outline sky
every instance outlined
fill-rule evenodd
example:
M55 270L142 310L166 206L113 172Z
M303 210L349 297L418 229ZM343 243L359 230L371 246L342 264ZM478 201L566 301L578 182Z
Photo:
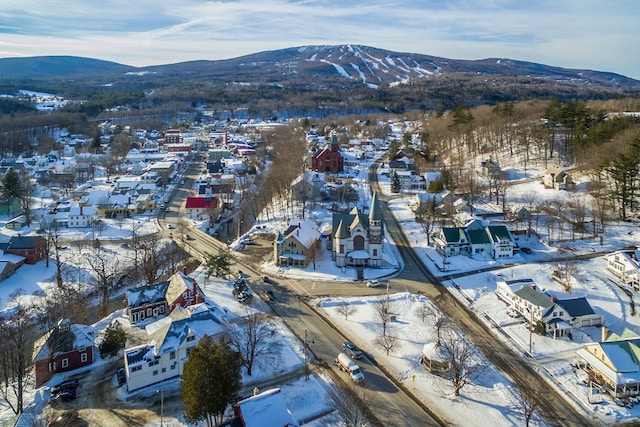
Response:
M0 4L0 58L54 55L70 55L107 60L134 66L158 65L193 60L215 60L233 58L257 52L309 45L359 44L400 52L418 53L454 59L508 58L564 67L614 72L640 80L640 56L634 55L640 42L640 28L636 25L640 12L640 2L633 0L535 0L524 2L520 0L351 0L347 2L335 0L237 0L224 1L182 0L178 2L167 0L3 0Z

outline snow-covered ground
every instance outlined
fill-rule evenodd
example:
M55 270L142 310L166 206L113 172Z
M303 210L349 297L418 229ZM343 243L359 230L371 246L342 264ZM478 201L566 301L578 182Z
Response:
M403 193L389 202L390 209L400 221L409 241L433 274L442 278L453 294L475 311L496 331L496 335L526 357L529 352L529 333L524 324L508 316L505 305L495 297L496 280L532 278L542 289L563 294L563 288L551 278L550 271L563 257L596 252L605 254L620 248L637 244L634 235L640 231L634 223L617 223L608 225L603 244L590 238L549 245L543 227L539 228L539 237L518 236L520 245L533 249L533 254L522 254L506 260L498 261L461 256L449 257L446 270L442 269L444 261L426 242L422 226L416 223L410 207L411 196ZM461 396L455 398L446 382L426 372L419 362L423 347L434 341L427 328L415 314L415 306L422 303L422 297L401 292L392 296L398 307L396 321L392 322L393 333L401 339L401 346L388 356L372 343L379 332L372 306L378 297L352 298L347 299L336 297L316 301L326 314L362 347L371 354L420 398L446 414L451 425L466 425L468 419L482 420L481 425L509 426L521 424L522 420L509 381L493 369L488 369L469 387L462 390ZM549 384L576 401L584 411L606 423L640 418L640 408L620 408L608 399L595 407L587 402L587 390L579 373L570 364L578 359L575 353L582 343L600 339L600 329L586 328L575 332L572 341L533 335L530 360L549 380ZM572 283L572 295L586 296L596 312L604 315L606 326L615 331L627 327L640 332L640 316L630 314L628 297L610 279L616 280L607 272L605 258L597 257L590 260L578 262L579 269ZM313 383L297 380L281 385L286 400L296 419L308 419L328 409L326 399L310 396L326 396L327 383L324 378L314 376ZM33 266L24 266L0 285L1 307L10 307L16 288L24 289L22 299L44 290L52 280L54 267L45 268L43 262ZM276 268L271 262L262 266L265 274L282 275L288 277L332 281L355 280L354 270L336 268L327 254L314 268ZM569 193L545 189L537 182L524 182L509 188L509 199L517 200L535 190L541 197L574 197ZM232 305L237 303L224 286L208 285L202 277L208 295L220 306L228 305L231 312L236 312ZM301 345L296 339L290 338L291 356L283 358L289 366L280 368L294 370L300 366ZM277 231L282 229L283 221L279 219L268 222L262 220L241 239L254 232ZM337 314L335 307L346 302L358 307L357 312L346 321ZM365 269L365 280L393 276L396 267L383 270ZM315 209L307 217L321 223L330 223L328 210ZM397 260L399 269L402 263L391 241L386 240L384 257ZM126 224L115 224L110 228L112 235L131 236ZM267 377L273 374L275 367L257 367L253 378ZM496 210L494 204L486 202L476 205L477 212ZM391 196L388 178L381 174L380 179L385 193ZM332 425L331 416L314 421L311 425ZM179 414L173 414L176 426L183 422ZM494 266L493 271L478 273L473 271ZM535 169L529 169L529 177L536 174ZM534 422L544 425L538 416ZM9 413L3 409L0 418ZM359 206L369 206L364 200ZM149 220L150 230L154 222Z

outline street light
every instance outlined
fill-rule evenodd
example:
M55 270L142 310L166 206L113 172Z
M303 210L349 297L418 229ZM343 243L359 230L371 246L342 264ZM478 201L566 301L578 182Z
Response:
M161 397L161 414L160 423L160 427L163 427L163 389L158 390L156 391L159 392Z

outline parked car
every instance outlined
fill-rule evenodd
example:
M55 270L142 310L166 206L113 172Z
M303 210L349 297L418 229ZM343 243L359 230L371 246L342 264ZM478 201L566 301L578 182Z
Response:
M366 282L366 286L369 287L378 287L380 284L381 283L377 280L370 280Z
M350 342L344 342L342 346L343 350L351 357L355 359L360 359L358 358L362 357L363 353L356 345Z
M65 389L52 396L49 400L50 404L54 405L60 402L60 401L65 402L67 402L75 399L77 394L75 388L68 388L70 389Z
M126 382L126 380L125 369L122 367L118 369L117 373L117 377L118 385L121 386L125 384Z
M58 394L63 391L70 389L74 389L74 390L79 386L79 382L78 379L71 379L62 382L56 385L51 388L51 394L52 396Z
M71 411L67 411L59 415L52 418L48 423L48 427L63 427L73 425L78 418L78 410Z
M275 295L273 291L269 289L266 291L267 295L269 301L275 301Z
M262 275L261 277L263 282L266 283L270 283L270 278L266 275Z
M171 224L167 224L167 229L176 229L174 228L176 227Z

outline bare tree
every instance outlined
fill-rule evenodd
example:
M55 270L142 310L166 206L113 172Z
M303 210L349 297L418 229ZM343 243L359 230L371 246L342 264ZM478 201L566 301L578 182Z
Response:
M529 427L531 419L534 413L538 408L536 397L536 395L534 395L538 392L529 386L524 386L517 389L514 386L512 389L513 394L515 398L515 402L518 407L518 411L523 415L526 427Z
M537 203L538 197L537 193L532 191L525 194L523 198L523 202L526 208L528 213L526 218L527 224L527 237L531 236L532 229L533 215L533 211Z
M44 219L40 222L40 226L44 233L45 241L45 247L44 245L45 252L46 266L49 267L49 260L51 251L53 250L54 260L56 267L56 283L60 288L63 284L62 271L64 267L65 263L61 256L60 235L60 224L54 219Z
M481 355L473 345L472 343L460 336L452 330L448 330L444 335L441 341L441 349L446 361L449 365L449 378L453 387L455 396L459 396L461 391L466 385L471 383L485 366L482 362Z
M31 357L29 350L30 338L29 313L27 307L19 304L17 308L9 313L0 314L0 348L0 378L2 386L2 398L15 414L21 414L24 409L24 395L27 370L30 365Z
M343 418L344 427L360 427L367 424L367 416L370 412L369 408L372 400L370 395L370 391L363 387L349 387L345 386L332 388L327 395L329 401L329 405L336 408Z
M392 351L397 349L401 346L398 338L389 334L384 335L380 333L375 340L375 344L382 347L385 351L388 356Z
M247 308L247 315L241 318L229 326L228 332L231 340L231 346L240 354L243 364L247 369L247 374L251 377L253 365L256 359L261 358L269 359L275 357L277 353L276 345L268 339L273 333L273 329L268 321L267 317Z
M389 294L385 294L376 302L374 307L377 319L380 321L382 328L382 335L386 335L388 326L393 316L394 305L391 300Z
M320 245L319 246L319 242L315 241L311 245L308 250L306 256L307 261L312 263L313 264L313 268L315 271L317 263L321 258L322 253L322 249Z
M442 335L450 325L450 320L436 307L432 304L426 302L417 307L417 314L422 317L423 323L426 319L433 326L436 337L435 347L437 348L441 346Z
M348 317L354 314L357 310L355 306L348 302L344 302L346 303L339 305L336 309L337 313L343 316L344 316L345 320L348 320Z
M96 289L100 292L101 298L101 311L103 316L109 315L109 301L110 293L114 287L114 280L119 271L119 256L113 251L93 244L91 249L83 252L84 257L90 269L94 273L93 280Z
M432 197L425 202L420 204L413 209L416 221L420 223L422 226L427 238L427 246L431 245L430 244L430 237L432 230L433 232L434 225L438 217L436 210L436 205L435 198Z

